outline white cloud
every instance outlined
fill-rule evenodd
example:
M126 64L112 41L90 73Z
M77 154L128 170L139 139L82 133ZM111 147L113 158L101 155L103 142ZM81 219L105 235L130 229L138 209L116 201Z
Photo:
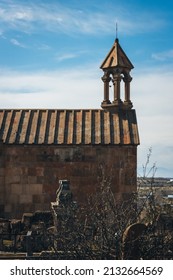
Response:
M60 108L84 108L85 106L89 108L92 107L99 107L102 100L102 91L101 93L98 80L100 81L99 76L96 80L97 72L95 74L92 69L98 69L94 67L89 70L84 70L80 69L68 71L57 71L29 73L25 73L9 71L2 70L0 77L0 89L1 107L10 108L17 108L21 107L25 108L51 108L55 107Z
M168 60L173 59L173 49L166 51L157 53L153 53L152 55L152 59L153 58L156 60L160 61L164 61Z
M153 69L144 70L140 75L135 75L132 84L132 100L134 100L134 107L136 108L141 144L138 148L138 162L139 170L143 163L144 164L146 159L146 155L150 146L152 146L153 150L151 165L155 162L158 168L156 175L159 176L173 176L173 146L172 142L173 136L173 131L172 127L173 119L173 94L172 96L173 89L173 85L172 80L173 72L172 70L168 71L168 69Z
M51 47L49 45L45 44L40 44L35 47L39 50L45 50L43 51L51 50Z
M22 48L26 48L26 46L18 41L18 40L13 38L9 41L14 45Z
M74 53L66 53L64 54L60 54L58 55L57 53L56 58L57 61L61 61L71 59L78 57L78 55Z
M76 58L78 58L85 55L90 51L86 50L81 50L77 51L75 50L71 52L62 52L56 53L55 58L58 61L62 61L71 59ZM95 67L98 68L98 67L99 66Z
M121 30L122 29L124 34L132 33L131 34L147 32L157 29L164 25L164 21L159 19L156 15L148 13L140 13L140 18L137 11L133 10L122 10L121 5L116 5L116 14L115 16L114 8L105 10L99 7L99 11L95 12L88 10L87 11L75 9L59 3L53 4L52 3L46 4L39 2L36 3L35 1L25 4L18 1L13 1L13 3L8 2L4 4L0 3L0 10L1 24L4 30L11 29L29 33L38 30L47 30L55 32L61 32L71 34L75 33L94 34L98 34L102 33L112 34L114 28L115 30L115 19L116 15Z

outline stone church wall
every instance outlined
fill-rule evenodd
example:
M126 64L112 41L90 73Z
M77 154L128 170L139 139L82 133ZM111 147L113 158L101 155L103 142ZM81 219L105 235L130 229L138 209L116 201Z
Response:
M50 201L55 201L59 180L69 179L74 198L78 203L82 203L86 201L87 195L92 194L99 185L100 164L108 176L112 176L113 187L113 191L118 198L123 193L130 193L136 190L136 146L125 146L97 145L93 146L89 145L68 145L64 146L50 145L34 145L30 146L14 145L7 145L0 143L0 217L13 218L21 218L24 212L34 212L38 210L50 210Z

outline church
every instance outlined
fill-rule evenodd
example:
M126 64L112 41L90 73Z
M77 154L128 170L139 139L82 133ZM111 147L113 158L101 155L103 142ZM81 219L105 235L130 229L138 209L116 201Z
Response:
M101 108L91 109L29 109L0 109L0 217L5 218L21 218L24 213L32 213L38 210L45 211L50 210L50 205L51 201L55 201L59 180L69 180L71 190L76 201L80 204L85 202L87 197L99 189L99 178L100 166L102 166L107 177L111 179L112 191L117 199L121 199L125 196L136 191L137 185L137 147L140 143L135 109L133 109L130 93L130 84L132 79L130 72L134 67L120 45L117 37L115 42L100 67L103 72L103 99L101 103ZM109 90L111 86L113 89L113 100L111 100ZM122 91L122 83L124 86Z

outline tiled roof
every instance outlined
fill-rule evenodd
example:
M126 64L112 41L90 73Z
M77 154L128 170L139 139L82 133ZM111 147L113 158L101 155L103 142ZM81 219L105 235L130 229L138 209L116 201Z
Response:
M7 110L0 110L0 140L7 144L27 144L31 145L36 144L53 144L57 145L83 144L89 145L110 144L115 145L120 144L129 145L139 145L139 140L135 109L118 111L114 112L100 109L69 110L37 109L28 110L30 109L19 109L11 110L5 109Z

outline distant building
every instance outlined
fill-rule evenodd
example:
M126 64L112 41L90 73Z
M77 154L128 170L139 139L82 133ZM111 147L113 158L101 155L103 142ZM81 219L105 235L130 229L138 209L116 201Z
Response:
M0 216L8 218L21 218L24 212L33 212L37 210L48 210L50 207L50 202L55 200L59 180L64 179L68 179L71 185L71 189L75 199L78 203L82 203L86 201L88 195L93 193L99 185L98 180L99 166L104 163L104 170L107 176L112 178L112 187L116 197L120 198L127 194L136 191L137 149L139 142L138 130L135 110L130 99L130 83L132 79L130 73L133 66L121 47L117 38L101 66L104 73L102 78L104 86L104 99L101 105L102 109L81 109L77 110L45 109L0 109ZM113 87L114 94L113 101L110 101L109 91L110 83ZM124 98L120 92L121 83L124 83Z

